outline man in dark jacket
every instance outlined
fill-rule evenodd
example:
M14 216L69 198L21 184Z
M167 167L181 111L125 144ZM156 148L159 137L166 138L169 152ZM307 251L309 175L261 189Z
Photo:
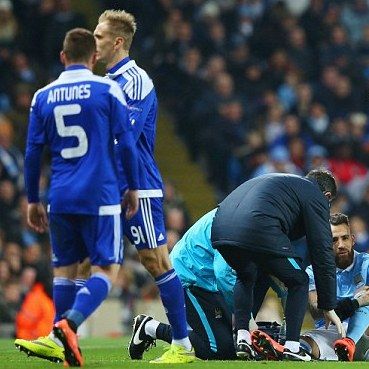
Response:
M305 236L315 277L318 297L318 307L323 310L327 323L332 322L337 325L338 330L343 336L344 330L340 320L333 310L336 305L336 291L335 262L332 247L332 235L329 222L329 202L336 194L336 185L334 177L327 171L313 170L305 177L282 174L271 174L255 178L246 182L233 191L220 205L213 221L211 238L213 247L219 251L227 262L238 273L234 293L235 315L235 328L237 332L237 355L242 358L249 358L252 352L249 325L253 303L253 291L258 271L273 275L286 285L288 292L285 311L286 321L286 341L283 352L283 359L309 361L311 357L300 348L299 337L308 299L308 283L309 279L291 242Z

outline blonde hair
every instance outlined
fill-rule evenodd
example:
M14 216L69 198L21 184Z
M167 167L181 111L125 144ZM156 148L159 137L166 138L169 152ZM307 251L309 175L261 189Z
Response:
M133 15L123 10L106 10L101 14L99 18L98 23L107 22L109 23L111 33L116 36L120 36L124 38L125 41L124 46L125 50L129 50L131 46L133 38L137 28L135 18Z

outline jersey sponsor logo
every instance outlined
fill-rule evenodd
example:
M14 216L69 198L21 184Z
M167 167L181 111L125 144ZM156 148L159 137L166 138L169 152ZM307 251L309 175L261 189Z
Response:
M127 109L133 111L142 112L143 110L144 109L135 106L129 105L127 105Z

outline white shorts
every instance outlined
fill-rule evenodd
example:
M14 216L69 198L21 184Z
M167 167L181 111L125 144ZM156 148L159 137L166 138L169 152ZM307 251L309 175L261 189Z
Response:
M341 338L335 326L331 325L327 330L325 327L304 332L301 336L307 336L314 340L319 347L320 355L319 360L338 361L338 358L334 351L333 347L334 343L337 339ZM354 361L369 361L369 337L364 334L356 345L356 350L354 358ZM347 329L347 323L343 322L345 329Z

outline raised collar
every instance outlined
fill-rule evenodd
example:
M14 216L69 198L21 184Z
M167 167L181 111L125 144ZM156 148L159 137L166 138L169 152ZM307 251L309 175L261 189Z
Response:
M130 59L131 58L127 57L123 59L114 66L108 70L106 75L109 77L112 77L123 74L126 71L132 67L137 65L136 64L135 61Z

